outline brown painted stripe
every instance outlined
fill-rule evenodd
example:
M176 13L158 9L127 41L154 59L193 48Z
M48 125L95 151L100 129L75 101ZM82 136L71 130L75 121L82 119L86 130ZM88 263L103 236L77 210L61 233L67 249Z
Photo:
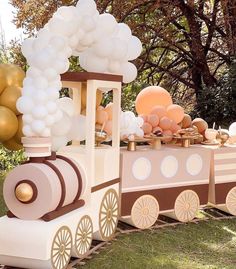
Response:
M216 204L225 204L226 198L229 191L236 186L236 182L232 182L230 183L225 183L215 184L215 192L216 200Z
M78 182L78 189L77 194L74 200L74 202L78 200L80 197L82 192L82 188L83 184L81 175L79 170L75 163L70 159L64 156L58 155L57 154L57 158L62 160L66 162L72 167L75 172L77 176Z
M230 175L235 175L235 180L236 178L236 169L229 169L231 170L224 169L226 170L223 169L221 170L216 170L215 172L215 176Z
M116 178L118 179L110 180L112 181L105 182L99 185L94 186L91 188L91 192L95 192L104 188L115 184L120 183L120 178Z
M50 162L46 160L43 163L51 168L57 175L61 185L61 191L62 189L61 197L60 201L56 209L56 210L62 207L64 203L66 195L66 190L64 178L63 176L57 167Z
M230 159L228 159L216 160L214 161L215 165L230 164L231 164L235 163L236 165L236 159L234 158Z
M200 200L200 204L202 205L206 205L208 201L208 195L209 185L207 184L204 184L200 185L196 185L179 187L160 189L147 190L143 191L139 191L127 193L122 193L121 196L121 216L128 216L131 214L131 210L134 203L137 199L143 195L150 195L154 196L157 200L159 204L160 208L160 211L168 210L172 210L174 209L175 201L178 196L182 191L189 190L195 191L198 195Z

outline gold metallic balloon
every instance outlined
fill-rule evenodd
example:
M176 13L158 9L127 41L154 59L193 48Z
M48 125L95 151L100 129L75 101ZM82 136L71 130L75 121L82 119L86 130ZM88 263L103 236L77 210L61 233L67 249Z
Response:
M81 98L81 110L84 110L86 108L86 104L87 100L86 101L87 95L86 84L82 83ZM103 93L99 90L97 90L96 97L96 108L101 104L103 96Z
M16 115L9 109L5 107L1 106L0 107L0 142L3 142L8 140L12 138L16 133L18 129L18 121Z
M18 129L14 137L14 139L17 143L21 145L21 139L24 135L23 134L23 122L22 115L21 115L17 117L18 121Z
M7 149L13 151L17 151L23 149L23 145L18 143L15 139L16 138L11 138L13 139L8 140L4 142L3 141L3 146Z
M1 95L0 96L0 106L4 106L12 110L16 115L20 115L20 113L17 109L16 107L16 103L18 99L21 95L21 88L17 86L10 86L6 88L5 88Z
M15 65L11 64L1 64L0 67L0 69L3 69L5 73L6 81L7 86L17 86L22 87L23 85L23 81L25 77L25 72L19 67Z
M5 74L4 69L1 69L0 67L0 95L7 86L6 78Z
M15 195L17 199L21 202L29 202L33 197L34 192L32 186L31 188L30 184L26 183L21 183L20 186L19 184L15 190Z

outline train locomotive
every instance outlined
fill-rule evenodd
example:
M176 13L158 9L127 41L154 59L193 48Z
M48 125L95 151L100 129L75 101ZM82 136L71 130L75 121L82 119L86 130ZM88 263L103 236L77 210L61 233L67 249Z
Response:
M184 222L191 221L196 215L199 208L209 203L236 216L236 148L215 148L195 145L188 148L184 148L174 145L163 145L158 151L147 146L141 146L134 152L129 151L124 147L120 148L120 126L119 119L121 103L121 76L85 72L83 73L65 73L62 77L63 86L73 89L73 100L77 113L80 114L81 106L81 91L82 83L86 83L87 89L87 103L91 104L86 108L86 139L84 144L79 141L73 141L72 145L61 148L56 154L51 152L50 138L23 138L23 142L26 153L30 160L14 169L8 175L4 184L4 197L9 210L6 216L0 218L0 263L11 267L45 269L66 269L71 257L82 257L88 253L93 239L106 241L112 239L115 234L117 225L119 219L141 229L150 228L156 221L160 213ZM105 92L113 91L113 115L112 145L102 144L95 147L95 113L96 93L98 89Z

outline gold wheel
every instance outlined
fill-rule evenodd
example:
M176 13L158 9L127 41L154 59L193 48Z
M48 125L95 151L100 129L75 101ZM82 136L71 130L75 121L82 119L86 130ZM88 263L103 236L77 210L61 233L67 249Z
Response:
M117 192L113 189L109 189L105 194L101 203L99 217L99 229L102 240L106 241L111 239L113 237L117 227L118 219L119 206L118 201L118 196Z
M186 190L182 192L181 192L177 198L175 202L175 206L174 208L175 214L177 218L180 222L187 222L193 220L196 215L199 209L200 203L198 195L193 191L191 190Z
M51 251L51 258L52 268L55 269L66 269L69 263L71 255L72 247L72 235L70 229L66 226L62 226L57 232L53 240Z
M92 219L88 216L87 215L82 217L78 224L75 237L75 248L76 254L80 257L86 254L89 250L91 246L92 241L93 229Z
M235 215L236 215L236 187L235 187L231 189L228 194L226 198L226 206L230 214Z
M146 229L152 226L156 221L158 217L159 213L159 205L157 201L154 196L148 195L143 195L136 200L133 206L131 211L131 215L132 221L135 227L142 229Z

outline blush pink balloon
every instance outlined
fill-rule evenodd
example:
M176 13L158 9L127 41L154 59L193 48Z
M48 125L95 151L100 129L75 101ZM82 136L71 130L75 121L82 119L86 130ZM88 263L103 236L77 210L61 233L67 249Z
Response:
M141 117L144 121L145 123L147 120L147 115L142 114L138 116Z
M108 120L105 125L104 128L104 130L109 136L112 135L112 121L110 120Z
M105 123L107 120L108 122L108 113L104 110L97 110L96 115L96 123L101 124L101 125Z
M181 128L175 121L171 120L171 126L170 130L174 133L178 133L176 132L179 131Z
M171 136L170 138L167 138L163 140L166 142L170 142L172 139L172 134L173 135L172 131L170 130L164 130L163 132L163 136L167 136L167 137Z
M143 130L145 134L150 134L152 131L152 125L150 123L146 122L145 121L142 127Z
M159 117L158 116L154 114L151 114L147 116L147 122L151 124L153 126L151 127L156 127L159 123Z
M111 120L112 120L113 112L113 103L109 103L105 108L105 112L106 111L108 115L108 119Z
M184 110L181 106L174 104L173 104L167 107L167 114L168 118L169 118L173 120L178 124L179 123L183 120L184 116Z
M165 107L160 105L156 105L158 106L154 106L151 111L151 114L154 114L158 116L159 118L160 119L165 116L167 116L167 112Z
M165 116L161 118L159 125L163 130L170 130L171 126L171 120L167 117Z

